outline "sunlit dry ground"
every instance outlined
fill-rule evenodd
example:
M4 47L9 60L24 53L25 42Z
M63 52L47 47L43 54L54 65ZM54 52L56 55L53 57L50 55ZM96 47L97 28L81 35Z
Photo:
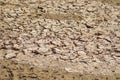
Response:
M15 61L4 60L0 60L0 80L120 80L120 78L119 74L115 74L111 76L109 75L94 75L85 73L83 74L78 73L68 72L67 71L53 68L48 69L50 68L45 69L47 68L41 68L30 66L26 64L19 64Z
M0 80L50 80L107 80L120 80L120 40L120 0L95 0L97 1L89 0L79 0L76 2L72 1L54 0L25 0L0 0L0 61Z

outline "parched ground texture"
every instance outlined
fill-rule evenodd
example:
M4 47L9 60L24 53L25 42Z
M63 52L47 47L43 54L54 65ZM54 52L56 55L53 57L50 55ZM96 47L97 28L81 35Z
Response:
M120 78L119 74L109 75L95 75L86 73L82 74L78 72L69 72L62 69L48 68L50 69L46 68L39 68L34 66L30 66L25 64L19 64L18 62L14 61L4 60L0 60L0 80L120 80Z
M107 3L107 0L77 0L77 2L70 0L65 0L67 1L61 0L0 0L0 55L1 63L0 65L1 69L0 74L1 74L5 71L8 75L12 75L8 72L16 70L19 72L19 68L15 69L18 64L14 64L8 61L10 60L15 61L19 63L24 63L41 68L49 69L53 68L57 70L66 70L60 73L60 77L63 73L67 76L66 72L69 72L68 77L69 78L69 75L74 76L73 72L77 73L82 74L86 73L94 75L107 75L111 76L116 74L120 74L120 0L110 0ZM15 78L14 72L10 80L30 80L29 78L21 79ZM120 80L120 77L115 76L110 80ZM79 76L75 76L72 80L80 80ZM101 80L103 79L96 79L93 77L87 80L94 80ZM40 74L36 72L30 71L34 74L39 76ZM44 80L41 78L37 78L34 80ZM61 78L54 78L57 80L64 80ZM109 80L111 79L105 78L103 80ZM9 66L11 66L12 65L16 66L13 68ZM6 79L2 79L0 75L1 80L8 80ZM9 70L5 68L8 66ZM19 65L23 67L25 65ZM55 80L52 77L51 80ZM17 75L20 75L18 72ZM33 78L34 76L30 78L32 79ZM37 72L41 72L41 70ZM26 73L23 74L25 76ZM5 66L4 61L6 64Z

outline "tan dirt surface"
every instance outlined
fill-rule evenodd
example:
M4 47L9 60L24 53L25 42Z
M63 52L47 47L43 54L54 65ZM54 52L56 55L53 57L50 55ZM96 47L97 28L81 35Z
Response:
M62 0L0 0L0 75L0 80L58 80L120 80L120 40L120 0Z
M94 75L85 73L83 74L78 73L68 72L67 71L53 68L40 68L28 65L29 64L20 64L15 61L4 60L0 60L0 80L119 80L120 78L119 74L115 74L111 76L109 75Z

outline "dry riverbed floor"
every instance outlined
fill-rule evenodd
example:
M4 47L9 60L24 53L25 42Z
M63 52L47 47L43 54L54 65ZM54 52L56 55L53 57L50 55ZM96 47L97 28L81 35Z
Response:
M66 0L66 2L63 0L0 0L0 80L120 80L120 0L77 0L77 3L73 0Z

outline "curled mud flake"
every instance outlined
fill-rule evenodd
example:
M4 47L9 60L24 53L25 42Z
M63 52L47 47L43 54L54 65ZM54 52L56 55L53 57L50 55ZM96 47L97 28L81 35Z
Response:
M40 54L41 56L41 52L38 51L40 50L33 50L32 53L36 54L34 55L39 55Z
M84 25L88 28L94 28L94 27L87 24Z
M108 42L110 42L111 44L112 40L108 37L103 38Z
M11 59L16 57L17 56L17 52L12 50L7 50L6 53L5 58L7 59Z
M120 57L120 53L116 53L112 56Z
M113 48L116 53L120 53L120 44L116 44Z
M115 49L114 51L118 53L120 53L120 49Z
M69 57L70 56L60 56L60 59L65 61L70 60Z
M15 50L20 50L20 46L17 44L13 44L13 45L12 49Z
M87 61L82 60L78 61L81 63L88 64Z
M55 54L60 54L61 52L61 50L57 48L53 48L51 49L54 55Z

